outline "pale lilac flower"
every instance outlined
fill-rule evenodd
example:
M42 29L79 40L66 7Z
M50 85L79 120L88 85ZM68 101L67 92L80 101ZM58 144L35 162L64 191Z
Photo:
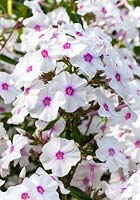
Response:
M97 163L92 160L88 161L82 161L78 166L71 182L71 185L78 187L82 190L86 192L87 192L89 188L95 188L100 186L101 182L100 178L107 169L104 164L100 163Z

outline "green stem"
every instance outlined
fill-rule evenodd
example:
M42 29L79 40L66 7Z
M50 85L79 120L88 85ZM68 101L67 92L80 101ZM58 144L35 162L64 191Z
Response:
M67 200L67 195L66 194L62 194L62 196L61 194L62 200Z

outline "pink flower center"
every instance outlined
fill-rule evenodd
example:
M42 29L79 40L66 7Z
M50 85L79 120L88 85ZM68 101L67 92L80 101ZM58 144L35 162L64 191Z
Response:
M50 106L51 101L51 97L47 97L49 96L45 97L43 100L43 103L45 107Z
M132 71L133 68L131 64L129 64L128 66Z
M68 86L65 90L66 95L70 96L74 95L75 90L74 89L72 86Z
M109 112L109 108L107 104L105 103L104 102L103 106L106 111Z
M24 91L24 95L27 96L29 94L30 88L26 88Z
M124 188L121 188L121 193L122 193L126 190L125 186Z
M31 72L33 68L32 66L28 66L26 70L27 73Z
M108 151L110 156L114 156L115 154L115 150L113 148L109 148Z
M108 13L107 12L106 8L104 7L102 7L101 12L104 14Z
M5 112L5 108L1 106L0 107L0 112Z
M140 140L138 140L134 143L136 148L140 148Z
M81 10L84 8L83 4L82 6L81 4L78 9Z
M53 34L51 38L51 39L56 38L58 37L58 33L53 33Z
M10 153L12 153L13 152L15 147L13 146L15 145L11 145L10 149Z
M87 62L91 63L93 58L93 56L89 53L88 53L84 55L84 60Z
M43 187L41 186L37 186L37 190L40 194L44 194L45 191Z
M121 78L119 73L116 73L115 76L116 80L119 82Z
M6 83L2 83L2 89L7 91L9 89L9 85Z
M124 182L126 181L126 177L125 176L121 176L120 179L123 183Z
M140 91L139 88L136 92L139 97L140 95Z
M36 30L34 31L40 32L41 30L41 26L37 24L36 24L34 28Z
M21 195L21 199L24 200L30 199L29 198L29 197L28 193L22 193Z
M41 53L43 57L44 58L48 58L48 51L45 49L41 51Z
M71 44L67 42L67 44L66 42L63 46L64 49L70 49L71 48Z
M80 32L78 31L77 30L76 35L81 36L82 36L84 35Z
M56 158L59 160L65 159L64 158L64 153L60 151L59 150L56 154Z
M131 113L129 111L125 116L126 121L127 120L131 118Z

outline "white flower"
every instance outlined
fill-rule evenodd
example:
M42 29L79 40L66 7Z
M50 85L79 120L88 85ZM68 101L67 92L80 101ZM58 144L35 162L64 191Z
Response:
M17 87L21 87L25 86L30 83L37 78L40 74L40 60L39 62L37 52L30 52L26 54L25 55L25 56L20 58L19 61L19 63L17 64L15 69L12 75L14 82L15 80L15 84Z
M61 91L63 94L65 98L65 104L61 105L61 109L62 108L67 112L73 112L80 107L85 106L87 102L86 95L86 84L87 84L86 80L81 78L77 75L75 74L71 74L67 72L62 72L54 78L52 86L52 90L55 92L57 91Z
M100 89L97 89L95 92L95 93L97 96L97 100L100 106L99 111L98 109L98 114L103 117L109 117L114 116L112 117L117 117L119 116L117 112L115 112L115 108L113 104L113 100L108 98L102 93Z
M77 55L72 58L71 59L71 63L75 66L79 67L83 73L84 72L86 75L90 76L90 77L95 75L98 69L99 70L103 70L103 64L102 64L100 56L101 56L101 52L99 52L95 49L88 46L88 47L81 52Z
M56 191L56 190L58 186L56 182L52 179L50 175L46 173L47 174L40 175L34 174L29 178L25 178L23 182L24 185L28 188L29 188L30 192L29 190L29 195L31 194L33 197L33 194L36 194L36 198L34 199L41 200L47 199L49 200L56 199L54 200L59 200L59 196L57 192Z
M33 118L37 118L41 120L47 121L49 122L53 120L57 117L58 113L58 108L65 103L65 101L64 97L61 92L57 92L54 94L52 90L52 85L50 84L46 84L43 89L41 89L40 93L39 93L37 101L34 108L30 110L30 113Z
M10 162L15 160L21 157L20 149L21 150L27 143L28 145L28 140L25 136L19 135L15 134L17 135L14 135L13 139L13 143L12 144L10 140L8 141L7 142L8 148L3 152L2 157L0 160L0 166L5 169L8 169L9 165Z
M127 169L128 165L128 158L127 160L125 156L122 152L122 149L120 143L113 137L107 137L105 136L100 139L97 140L97 144L99 148L96 150L96 154L97 158L103 162L105 161L106 162L106 166L109 168L110 172L114 172L121 168Z
M53 138L47 143L46 143L42 149L42 153L40 157L40 160L44 168L47 170L51 169L53 174L59 177L62 177L68 174L72 166L76 165L76 164L80 159L80 152L73 140L69 140L62 138Z
M7 104L11 103L20 92L20 90L18 90L15 88L14 83L10 74L4 72L0 72L0 96L4 99L4 103Z

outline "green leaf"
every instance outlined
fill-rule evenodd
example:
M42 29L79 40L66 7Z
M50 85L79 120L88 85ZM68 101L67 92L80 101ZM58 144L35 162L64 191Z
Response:
M10 57L4 55L0 55L0 60L1 60L10 64L16 65L17 64L17 60L16 62L15 60L10 58Z
M74 186L70 186L70 188L69 188L71 196L72 196L78 199L79 200L93 200L91 198L86 195L83 191L78 188Z
M140 46L135 46L133 50L134 50L135 54L140 57Z
M140 6L140 0L128 0L128 3L133 6L135 7Z

